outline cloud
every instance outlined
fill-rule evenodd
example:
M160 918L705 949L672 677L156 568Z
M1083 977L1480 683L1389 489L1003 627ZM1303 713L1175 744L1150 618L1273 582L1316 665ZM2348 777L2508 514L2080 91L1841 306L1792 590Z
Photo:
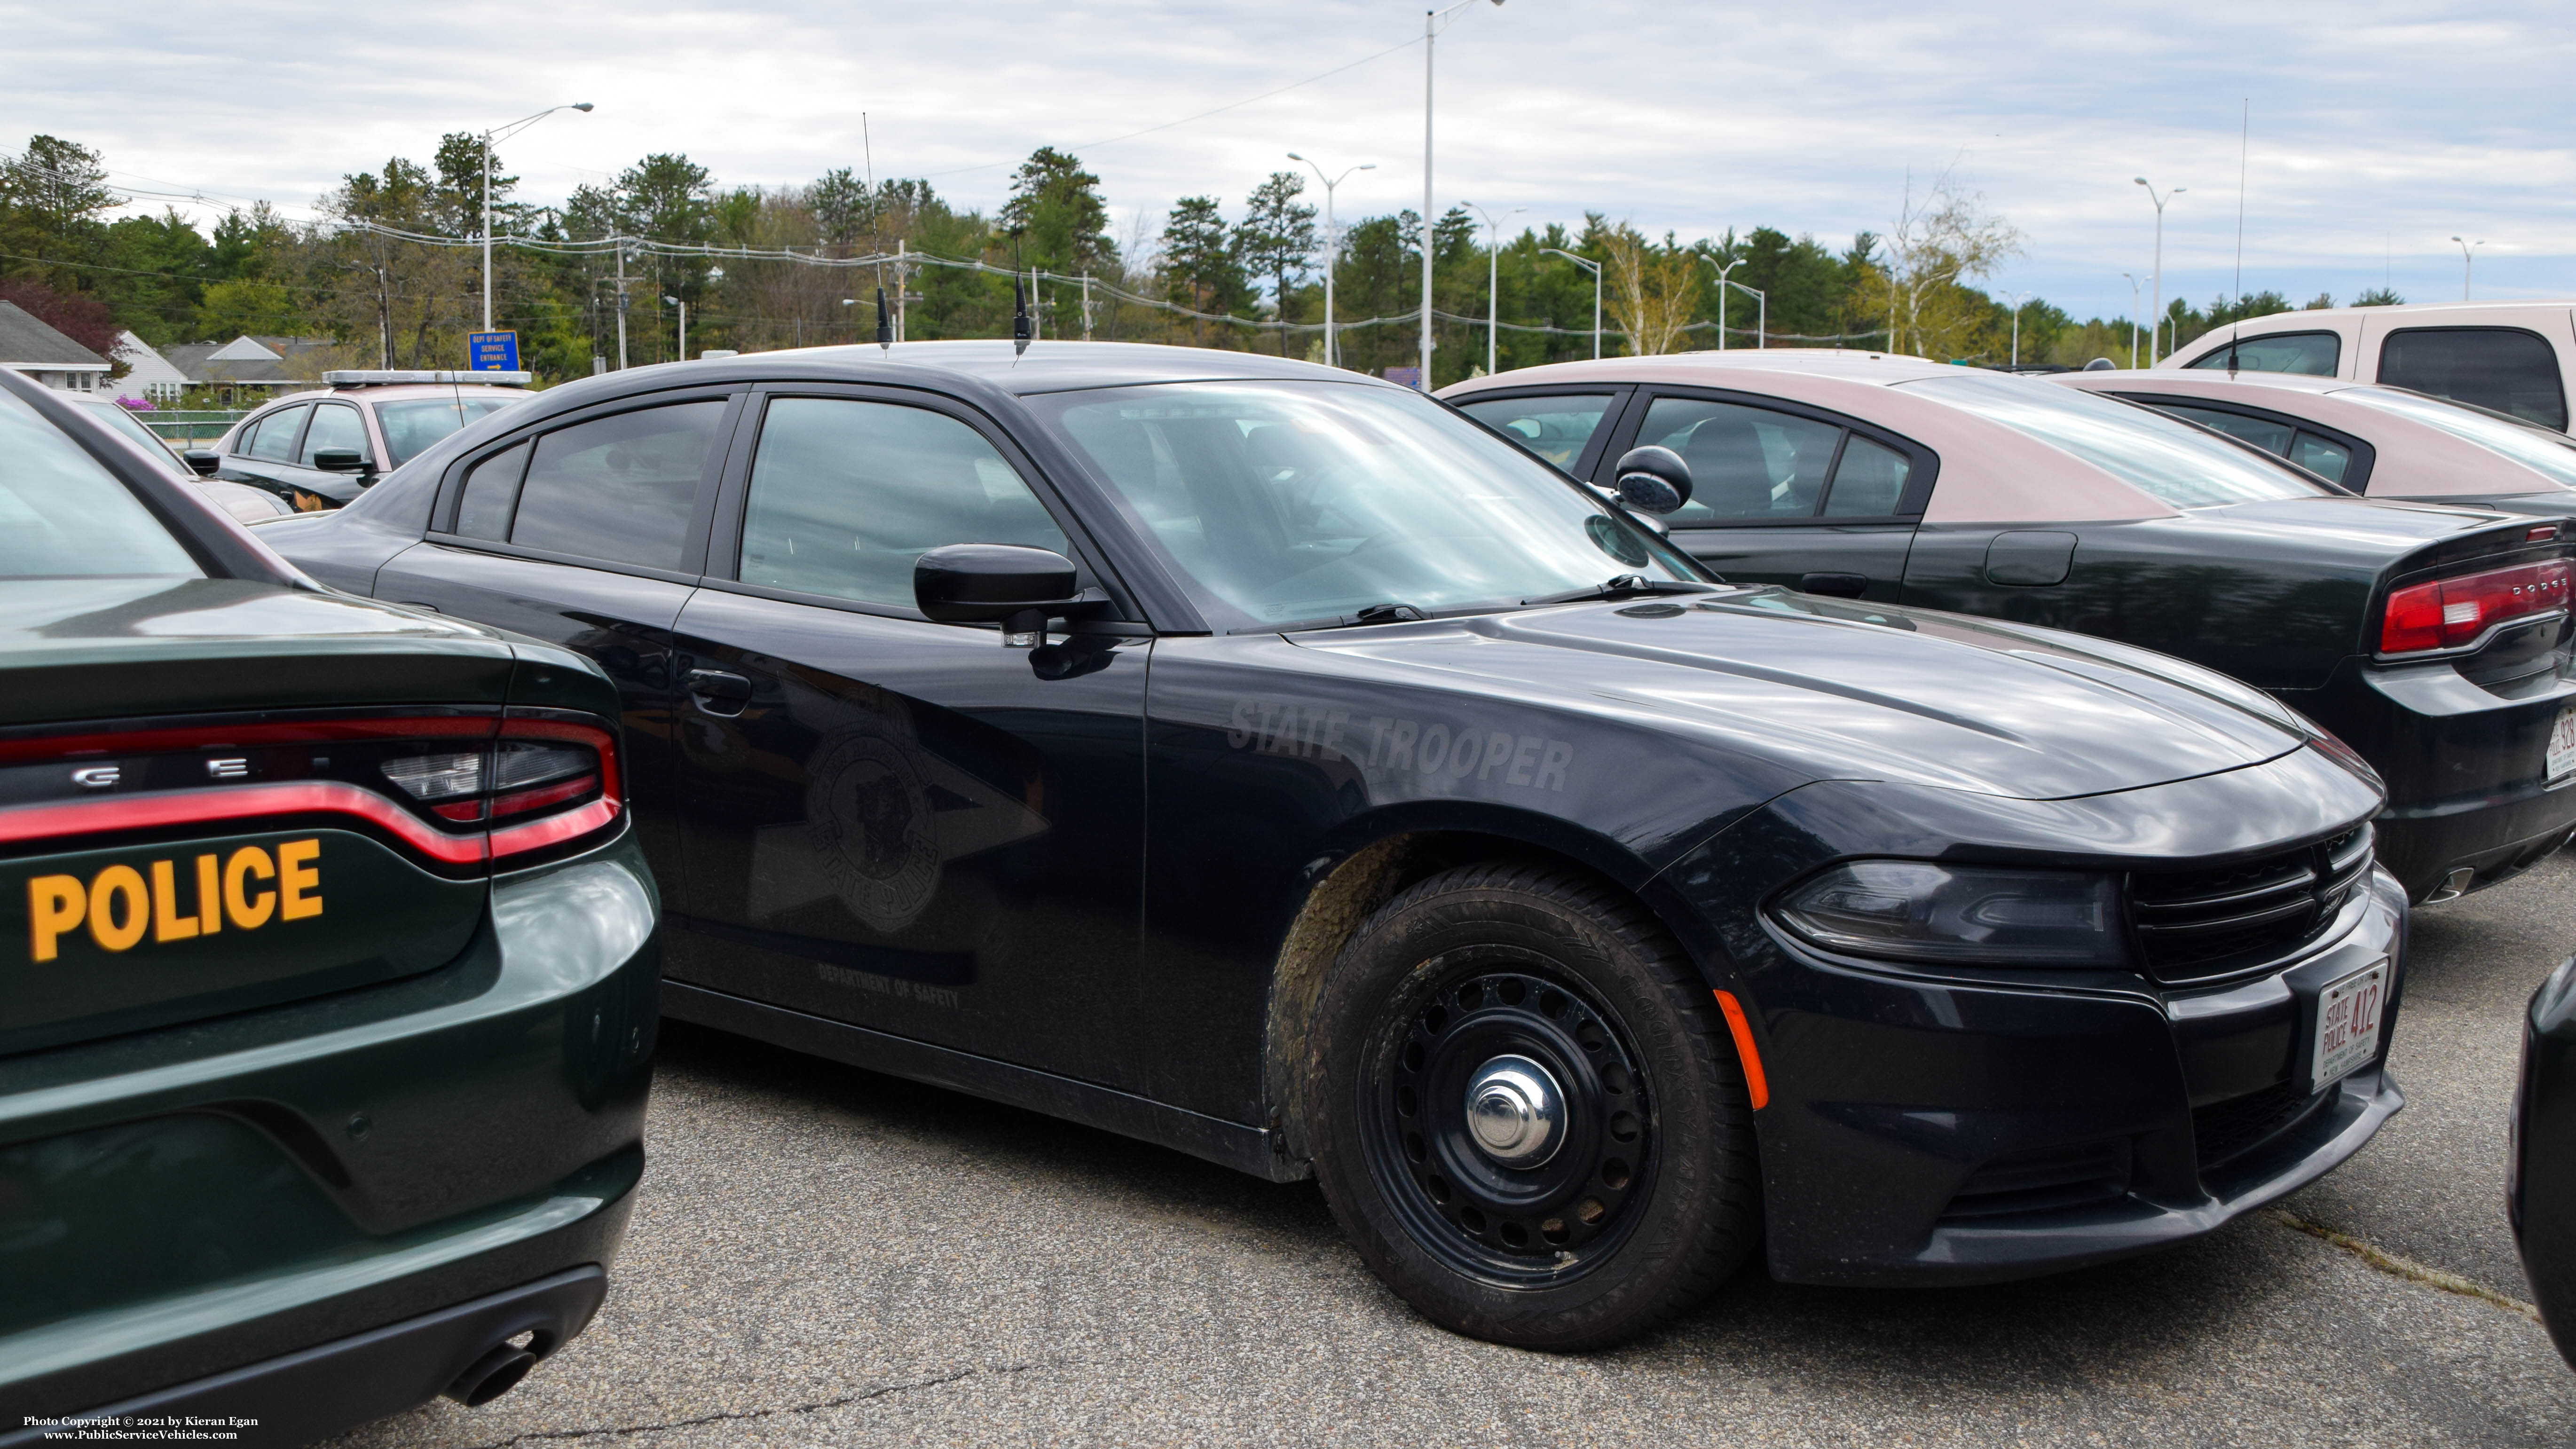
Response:
M2126 309L2125 273L2151 266L2153 213L2132 175L2188 190L2166 213L2165 290L2201 299L2229 290L2235 257L2239 105L2250 99L2244 285L2347 296L2386 277L2418 300L2456 295L2455 232L2490 241L2478 264L2481 295L2565 295L2576 254L2576 153L2563 128L2576 34L2535 4L2428 17L2420 6L2175 3L2118 9L2053 4L1720 6L1513 0L1463 9L1438 44L1437 205L1467 199L1573 223L1588 209L1691 237L1767 223L1840 245L1857 229L1886 227L1905 185L1948 169L2029 236L2028 254L1997 281L2090 314ZM304 207L345 174L562 101L595 100L597 113L549 118L501 151L531 196L555 199L654 150L684 150L730 184L793 185L836 165L923 176L967 204L997 205L1013 162L1039 143L1072 147L1099 173L1124 230L1190 193L1238 200L1292 148L1334 163L1378 162L1341 193L1346 217L1421 204L1422 57L1418 6L1345 0L1279 5L1066 0L930 5L773 0L756 9L596 2L161 5L152 16L18 2L0 64L0 146L42 130L99 147L120 177ZM1099 145L1388 50L1394 53L1206 118Z

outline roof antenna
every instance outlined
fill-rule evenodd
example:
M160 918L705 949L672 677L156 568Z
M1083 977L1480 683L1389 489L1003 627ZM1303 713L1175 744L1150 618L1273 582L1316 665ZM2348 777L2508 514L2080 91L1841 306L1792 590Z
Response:
M882 286L877 286L875 295L877 318L875 341L882 349L889 352L894 340L894 331L885 291Z
M1014 277L1014 299L1013 338L1015 358L1024 354L1034 337L1034 321L1028 307L1028 300L1021 274L1016 268L1020 260L1020 230L1014 229L1012 233L1015 266Z

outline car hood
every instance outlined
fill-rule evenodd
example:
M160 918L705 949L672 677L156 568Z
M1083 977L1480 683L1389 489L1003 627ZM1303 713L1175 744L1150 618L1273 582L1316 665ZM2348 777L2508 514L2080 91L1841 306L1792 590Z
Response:
M1932 611L1856 605L1766 587L1683 601L1591 604L1293 637L1301 645L1445 680L1453 687L1618 718L1768 761L1811 779L1880 779L2022 799L2065 799L2147 786L2250 766L2298 750L2311 736L2295 715L2245 686L2179 660L2067 634Z
M237 579L99 578L0 582L0 725L243 709L382 704L504 702L515 652L496 631L338 594Z

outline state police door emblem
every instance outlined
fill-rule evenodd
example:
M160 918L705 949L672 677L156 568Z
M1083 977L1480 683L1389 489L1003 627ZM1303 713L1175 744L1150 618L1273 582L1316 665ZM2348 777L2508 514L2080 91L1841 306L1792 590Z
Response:
M912 923L928 905L938 888L942 861L934 809L908 716L898 709L842 729L818 751L808 775L807 826L810 842L836 895L860 921L877 932L893 935Z

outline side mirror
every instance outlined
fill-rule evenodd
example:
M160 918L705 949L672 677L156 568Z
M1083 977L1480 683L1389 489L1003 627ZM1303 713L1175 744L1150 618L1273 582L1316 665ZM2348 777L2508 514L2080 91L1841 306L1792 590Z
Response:
M182 455L183 462L199 477L214 477L220 469L221 455L211 450L189 450Z
M1001 624L1006 646L1017 636L1037 635L1040 645L1048 618L1078 608L1075 565L1051 550L1009 545L970 543L930 549L918 557L913 574L916 603L926 617L939 622Z
M1689 466L1677 453L1664 447L1649 445L1632 449L1620 458L1615 470L1615 489L1621 500L1630 507L1644 513L1658 515L1673 513L1689 503L1694 488Z
M355 449L326 448L318 450L313 455L312 466L318 470L340 473L355 473L372 471L364 455Z

